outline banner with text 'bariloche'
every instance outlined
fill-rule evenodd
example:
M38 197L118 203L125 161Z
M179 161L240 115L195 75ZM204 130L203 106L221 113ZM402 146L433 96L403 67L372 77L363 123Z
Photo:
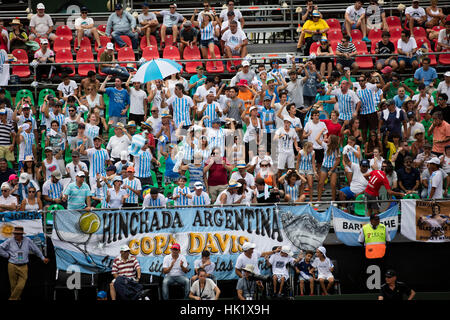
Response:
M333 206L328 209L332 212L333 218L333 226L337 237L340 241L349 246L362 246L358 241L359 234L363 226L369 222L369 217L362 217L349 214ZM391 241L393 240L397 232L399 223L398 222L398 205L396 205L384 212L379 214L381 224L382 222L386 227L386 229L389 233Z
M132 254L137 256L142 272L160 276L164 257L169 254L171 245L176 242L181 245L181 254L185 255L191 270L186 276L192 276L194 269L194 261L200 258L202 250L207 249L211 252L211 261L216 263L215 274L218 280L235 279L234 266L237 258L242 251L241 245L247 241L255 243L257 252L271 251L274 246L289 245L296 255L301 250L314 250L322 244L328 233L330 226L330 212L319 213L307 206L251 206L203 208L175 208L167 209L119 210L84 212L70 210L56 211L54 218L54 228L52 236L58 268L65 270L71 265L77 265L84 273L110 272L114 258L118 256L122 245L129 245ZM260 259L260 268L264 274L266 270L264 259Z
M401 232L408 240L423 242L446 242L450 241L450 201L422 201L411 199L401 201L402 213Z
M45 239L43 229L42 217L40 212L32 211L28 212L4 212L0 213L0 243L8 239L13 237L13 233L14 227L19 226L23 227L25 232L24 236L29 237L36 244L40 247L44 246Z

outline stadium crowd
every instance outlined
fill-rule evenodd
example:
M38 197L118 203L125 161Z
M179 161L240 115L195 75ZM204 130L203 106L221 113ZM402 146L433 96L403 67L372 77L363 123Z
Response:
M308 59L271 60L269 69L265 64L254 65L246 57L249 44L245 34L245 19L231 0L219 14L205 1L203 10L187 18L177 12L177 4L171 4L168 11L150 12L146 3L137 18L117 4L102 32L84 6L75 24L73 51L78 52L94 45L100 62L98 73L91 70L78 82L73 79L74 71L68 65L52 67L45 63L56 61L58 34L43 4L38 4L27 29L18 18L11 21L8 29L2 26L0 80L0 160L1 210L120 208L144 206L230 204L321 201L326 184L330 184L331 200L352 200L363 194L369 199L377 199L379 187L383 184L392 196L401 197L415 193L418 197L438 199L447 196L450 168L450 72L438 75L427 52L449 49L450 22L434 0L426 11L415 1L406 10L405 25L395 43L384 11L375 0L365 9L361 0L346 9L345 22L332 30L312 1L307 1L298 46ZM182 58L188 50L199 46L202 58L241 57L240 64L226 64L232 74L231 82L225 81L222 61L215 60L197 64L194 74L179 73L164 79L141 83L134 80L135 68L119 64L117 53L124 48L152 47L152 38L161 38L160 48L176 45ZM56 90L39 88L39 98L29 94L17 94L13 100L7 82L12 75L8 63L18 50L27 51L29 62L36 64L36 81L58 84ZM372 51L386 56L377 58L373 71L365 71L359 66L354 43L360 34L362 43L372 43ZM426 27L426 41L418 42L410 28ZM378 41L374 41L372 30L380 31ZM404 72L412 72L413 78L404 79ZM330 30L339 34L337 43ZM29 40L39 41L29 46Z

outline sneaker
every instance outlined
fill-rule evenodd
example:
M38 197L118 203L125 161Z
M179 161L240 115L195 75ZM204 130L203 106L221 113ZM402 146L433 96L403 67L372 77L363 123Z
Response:
M363 38L362 41L367 42L371 42L371 41L367 36Z
M102 49L104 47L102 45L98 45L98 49Z
M320 206L320 204L316 203L312 206L315 207L316 207L316 208Z
M80 48L80 46L77 46L75 50L76 51L78 51Z

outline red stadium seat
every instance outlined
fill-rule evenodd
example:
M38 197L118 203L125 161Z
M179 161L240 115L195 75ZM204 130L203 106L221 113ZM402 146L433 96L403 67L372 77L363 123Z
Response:
M184 59L189 60L194 60L201 59L201 54L199 49L197 46L193 46L192 49L189 45L184 48L183 55ZM193 74L197 72L196 71L197 66L203 66L202 62L198 61L194 61L190 62L186 62L185 65L185 69L189 74Z
M329 18L331 19L327 19L326 21L330 29L330 31L334 30L338 30L341 31L341 25L339 20L334 18Z
M446 51L449 52L448 54L440 54L439 57L439 63L443 65L450 65L450 55L450 51Z
M14 66L14 63L28 63L28 56L26 51L22 49L13 49L12 53L15 58L17 58L17 62L13 62L12 70L12 74L16 75L22 78L25 78L30 76L30 70L29 66Z
M178 48L175 46L167 45L167 43L163 51L163 58L165 59L176 60L180 60L180 54Z
M58 37L62 37L70 41L72 41L73 37L72 30L66 25L61 25L56 28L55 35Z
M327 37L330 42L340 42L342 40L343 36L341 30L331 30L327 32Z
M222 61L216 61L216 68L214 71L214 65L213 61L207 61L206 66L206 68L207 72L212 73L223 73L224 71L224 67ZM217 59L220 59L221 57L220 50L218 46L216 45L214 45L214 52ZM208 50L208 59L210 59L212 58Z
M435 26L431 29L434 31L438 32L443 29L445 29L445 27L441 26Z
M401 28L401 21L399 16L389 16L385 18L388 25L389 31L393 28Z
M371 29L368 34L368 38L372 41L377 41L377 42L382 40L382 32L384 32L380 29Z
M227 67L228 72L233 73L233 72L237 72L237 68L236 68L233 70L232 68L231 70L232 64L236 67L242 63L242 60L231 60L233 61L228 60L226 64L226 69ZM242 58L239 56L233 56L233 58Z
M413 29L413 33L414 37L416 40L417 42L417 39L427 39L427 34L426 30L422 27L414 27Z
M367 56L369 57L357 57L356 56L355 61L359 67L359 68L364 69L369 69L373 68L373 62L372 57ZM358 55L363 54L368 54L366 43L362 41L353 41L354 44L356 48L357 52Z
M71 50L69 50L63 49L55 53L55 62L58 63L73 63L73 58ZM75 74L75 66L73 65L64 65L64 67L68 67L72 69L74 71L68 76L74 76Z
M426 45L428 48L429 53L427 55L430 59L430 66L436 66L437 64L437 62L436 55L430 54L434 51L431 49L431 45L428 39L423 39L419 38L421 39L416 39L416 43L418 48L421 48L423 44L427 44Z
M85 48L83 49L78 50L76 57L76 61L79 62L94 62L94 57L91 48L87 49ZM91 71L97 72L94 64L81 64L79 65L78 66L78 74L83 77L87 76L88 72Z
M313 42L310 47L310 53L317 53L317 50L320 46L320 42Z
M350 37L352 38L352 42L359 41L361 41L363 37L361 30L357 29L355 29L351 30L351 32Z
M158 49L156 48L158 47L151 45L153 46L144 47L142 53L142 58L143 58L147 61L149 61L153 59L157 59L160 58Z
M401 27L397 27L389 30L390 34L390 39L391 41L396 43L401 37L402 28Z
M68 38L61 37L57 37L54 41L53 46L53 50L55 53L63 49L71 51L71 47L70 40L66 39Z
M117 59L119 61L136 61L135 55L133 50L132 47L124 47L119 49ZM127 63L122 63L124 64L119 64L123 67L127 67ZM136 68L136 65L137 64L133 63L134 68Z
M106 48L104 47L102 48L97 50L97 62L100 62L100 59L101 55ZM102 72L101 71L100 65L98 65L98 72L100 76L106 76L106 74Z
M141 38L140 45L141 50L145 50L143 49L148 46L147 43L146 37L144 36ZM157 47L157 41L155 36L154 35L150 35L150 45L153 46Z
M80 44L80 49L84 49L91 50L92 52L91 40L87 37L83 37ZM78 45L78 40L76 37L74 40L74 49L76 49Z
M100 41L101 45L102 45L102 49L99 49L98 46L97 42L95 42L95 50L98 54L99 52L100 51L104 51L102 50L106 47L107 43L112 42L112 39L110 37L106 36L101 36L99 37Z
M132 48L132 43L131 39L127 36L125 35L121 35L120 38L126 43L126 47L128 47ZM116 41L115 46L116 51L120 51L118 50L121 49L118 44Z
M170 35L166 34L165 39L165 46L171 46L175 45L176 39L174 42L173 35ZM161 42L163 42L161 37L161 33L160 36ZM160 46L162 49L162 46L160 42Z

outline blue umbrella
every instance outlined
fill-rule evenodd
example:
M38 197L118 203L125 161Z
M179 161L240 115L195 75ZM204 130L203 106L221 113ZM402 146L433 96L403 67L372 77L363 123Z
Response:
M132 81L137 81L143 83L158 79L163 79L173 74L179 73L183 67L176 62L168 59L155 59L150 61L149 61L140 66L138 70L134 76Z

